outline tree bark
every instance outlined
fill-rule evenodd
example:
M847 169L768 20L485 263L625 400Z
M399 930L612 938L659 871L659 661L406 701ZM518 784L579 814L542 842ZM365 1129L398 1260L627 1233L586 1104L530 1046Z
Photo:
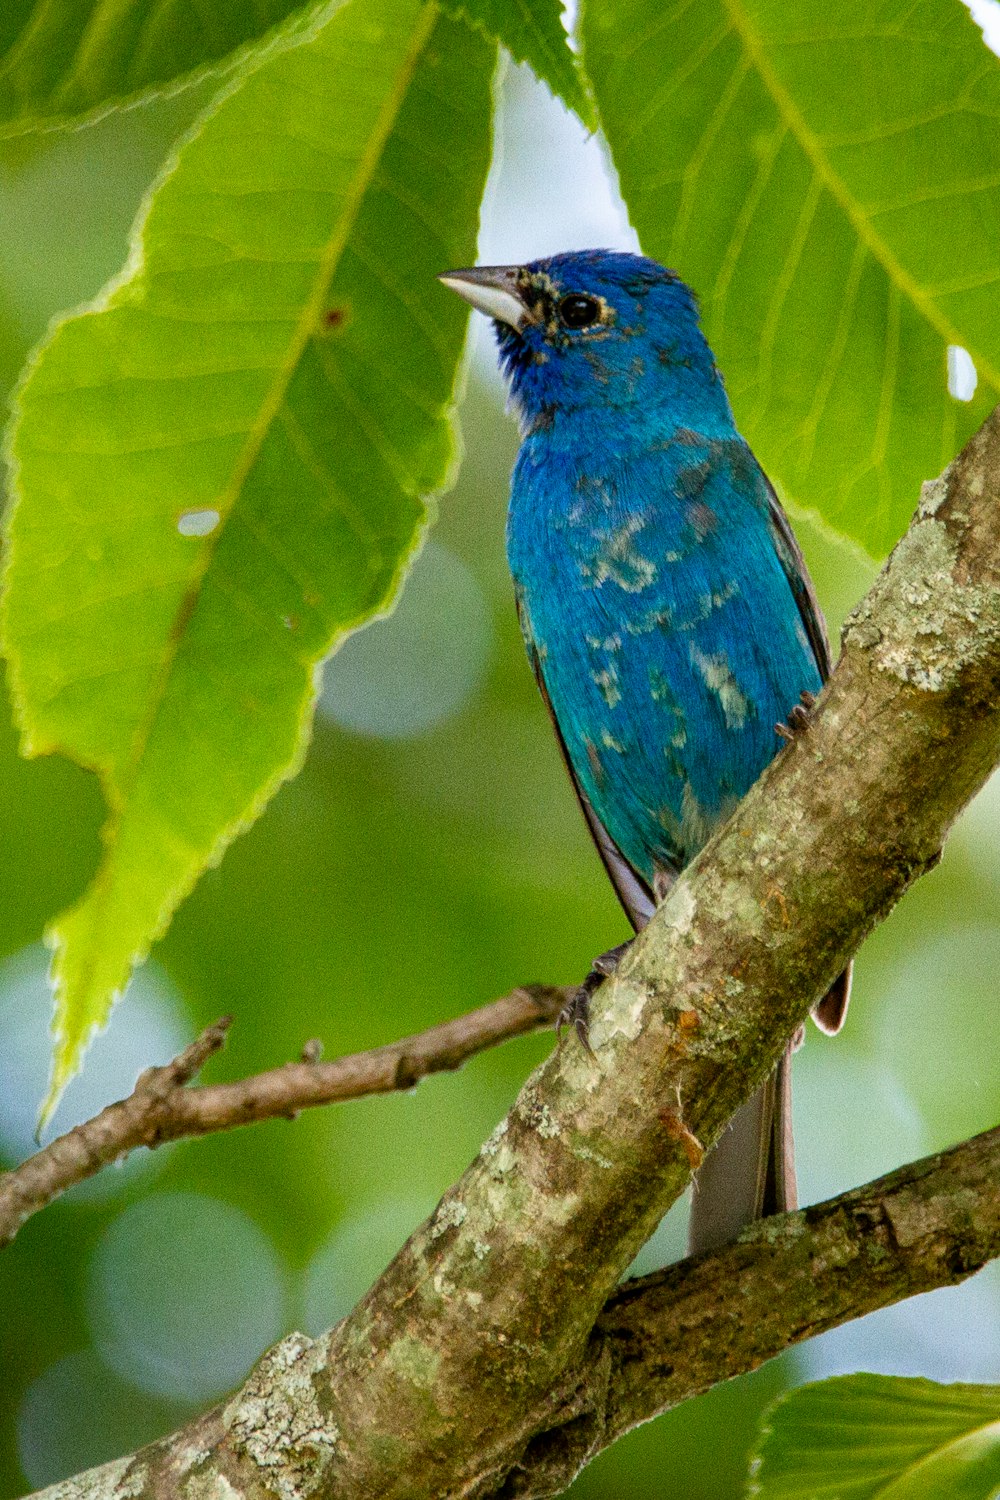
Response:
M1000 758L1000 412L996 412L941 478L926 486L913 524L844 631L843 653L809 726L776 760L673 891L593 1002L592 1056L567 1040L526 1083L511 1113L353 1313L315 1344L295 1336L270 1353L234 1400L147 1456L61 1488L61 1498L164 1494L247 1496L439 1497L552 1493L519 1487L516 1467L534 1435L550 1428L567 1372L585 1368L600 1316L622 1273L732 1113L763 1080L789 1038L865 936L918 876L937 861L948 828ZM770 1256L785 1234L807 1244L810 1212L757 1227L762 1297L776 1301ZM891 1217L872 1227L852 1272L859 1311L878 1251L888 1245ZM951 1275L980 1235L974 1221L938 1270ZM819 1291L815 1311L801 1305L800 1328L828 1327ZM686 1355L693 1371L712 1354L699 1346ZM713 1259L743 1255L750 1236ZM717 1379L733 1373L721 1348ZM704 1389L706 1374L679 1379Z
M569 1366L492 1468L482 1470L471 1487L446 1492L495 1500L559 1495L595 1455L637 1425L729 1378L748 1372L798 1342L915 1294L962 1281L1000 1253L1000 1127L825 1203L749 1226L736 1241L709 1255L681 1262L617 1288L603 1308L578 1360ZM320 1382L336 1381L328 1343L293 1334L266 1355L238 1396L161 1442L41 1493L54 1500L118 1500L181 1495L193 1500L239 1494L294 1496L333 1493L324 1483L324 1464L336 1444L335 1430L326 1425ZM229 1440L233 1431L264 1473L259 1481L239 1484Z

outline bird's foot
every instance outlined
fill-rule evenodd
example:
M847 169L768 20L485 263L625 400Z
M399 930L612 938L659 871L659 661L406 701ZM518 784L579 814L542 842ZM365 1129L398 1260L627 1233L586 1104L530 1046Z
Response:
M597 956L593 961L589 972L582 984L578 986L560 1013L556 1025L557 1036L560 1040L563 1026L572 1026L585 1050L593 1056L593 1051L589 1042L589 1013L590 999L603 980L616 972L620 960L630 943L626 942Z
M787 741L792 741L808 727L817 698L815 694L804 690L800 696L800 701L792 707L789 713L787 722L780 722L775 725L775 732Z

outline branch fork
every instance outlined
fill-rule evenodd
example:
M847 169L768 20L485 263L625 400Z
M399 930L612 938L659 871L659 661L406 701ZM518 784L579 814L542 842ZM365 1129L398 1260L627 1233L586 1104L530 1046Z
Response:
M351 1314L308 1348L308 1386L278 1359L255 1381L253 1434L218 1409L138 1455L59 1486L59 1500L163 1500L163 1496L316 1494L318 1500L463 1500L556 1494L597 1449L663 1408L759 1363L794 1341L908 1295L960 1279L1000 1252L1000 1135L995 1131L835 1200L753 1226L724 1249L620 1289L622 1271L690 1180L695 1147L708 1149L866 936L921 873L936 861L951 824L1000 759L1000 410L924 495L911 527L844 631L842 656L802 735L797 734L678 883L592 1000L591 1048L555 1048L468 1169ZM305 1427L287 1417L304 1402L326 1441L320 1463ZM380 1048L393 1079L400 1054ZM195 1470L177 1468L182 1453L197 1454ZM180 1099L213 1093L186 1087Z

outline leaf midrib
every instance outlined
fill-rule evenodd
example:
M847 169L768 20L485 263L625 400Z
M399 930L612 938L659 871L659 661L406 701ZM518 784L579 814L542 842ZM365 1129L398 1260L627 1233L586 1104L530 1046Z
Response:
M845 214L859 239L882 266L890 280L901 290L946 343L967 346L967 337L955 328L873 228L870 220L826 155L821 140L807 122L768 58L764 45L739 0L721 0L744 49L785 124L798 142L823 184ZM975 356L978 372L996 389L1000 389L1000 369L977 350Z
M978 1435L986 1433L991 1429L995 1429L1000 1439L1000 1418L967 1429L936 1447L908 1465L874 1493L873 1500L892 1500L893 1493L903 1481L907 1481L924 1468Z
M232 470L230 481L212 506L220 512L220 523L203 551L175 615L175 622L156 686L152 689L150 711L135 738L127 761L119 777L119 793L125 795L136 778L165 698L173 668L184 637L184 623L189 620L231 515L284 402L290 384L310 340L316 332L329 287L379 163L437 16L437 4L432 0L418 14L408 52L380 112L378 123L365 146L343 209L329 237L317 267L312 294L304 304L288 344L287 357L278 370Z

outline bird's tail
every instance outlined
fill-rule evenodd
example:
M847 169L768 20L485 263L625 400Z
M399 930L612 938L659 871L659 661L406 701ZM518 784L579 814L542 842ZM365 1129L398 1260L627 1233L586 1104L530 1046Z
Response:
M689 1254L699 1254L729 1242L749 1221L797 1208L797 1198L792 1127L791 1080L791 1059L801 1040L801 1032L789 1043L773 1074L756 1094L738 1110L696 1173L689 1233ZM821 1031L833 1036L843 1024L851 989L852 967L850 963L812 1013Z
M791 1042L773 1073L757 1093L737 1111L695 1175L688 1245L689 1254L700 1254L729 1242L745 1224L760 1217L793 1209L797 1206L791 1107L791 1060L795 1044Z

